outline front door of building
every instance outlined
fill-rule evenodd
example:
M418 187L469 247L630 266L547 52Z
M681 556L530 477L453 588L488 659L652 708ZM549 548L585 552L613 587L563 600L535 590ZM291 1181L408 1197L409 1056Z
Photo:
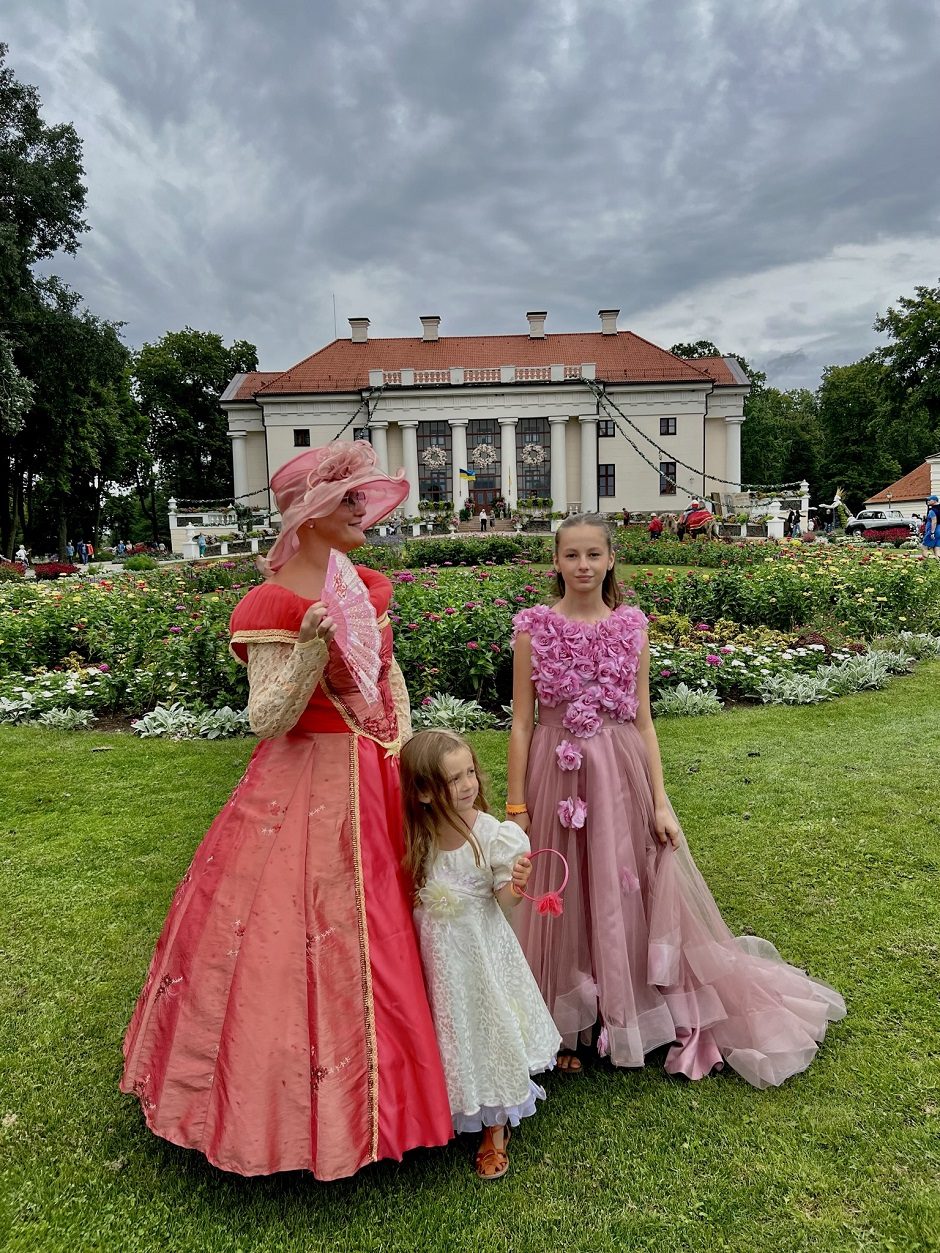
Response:
M480 487L472 486L470 489L470 501L472 512L477 515L482 507L489 513L490 513L498 493L495 487Z

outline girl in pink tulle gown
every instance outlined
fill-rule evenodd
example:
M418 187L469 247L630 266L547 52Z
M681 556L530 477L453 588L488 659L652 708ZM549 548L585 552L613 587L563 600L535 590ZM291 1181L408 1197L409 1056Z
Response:
M337 626L319 602L331 549L346 553L364 542L363 531L400 504L408 485L381 472L369 443L337 441L294 457L271 480L282 517L282 531L265 564L268 580L245 595L232 616L232 652L248 666L250 723L261 738L239 785L204 839L177 890L125 1039L122 1089L138 1096L149 1129L176 1144L199 1150L217 1167L249 1176L302 1168L325 1180L344 1177L383 1157L398 1159L412 1147L443 1145L453 1136L448 1097L423 979L411 913L411 885L404 873L397 754L410 717L405 683L394 661L387 611L392 587L384 576L359 567L361 609L380 642L376 699L366 699L333 639Z
M529 831L533 851L549 846L565 854L571 873L563 915L548 922L526 907L518 911L520 941L564 1043L559 1070L581 1069L574 1050L596 1037L598 1051L616 1066L639 1067L650 1050L669 1044L665 1069L696 1080L725 1063L758 1088L777 1084L810 1065L829 1023L845 1015L844 1001L835 990L785 963L769 941L731 935L691 856L664 787L660 756L649 704L649 654L645 617L639 609L621 605L609 530L598 514L567 518L555 534L555 562L559 599L552 605L525 609L515 616L513 714L509 762L507 814ZM547 891L552 858L538 858L533 867L531 894Z

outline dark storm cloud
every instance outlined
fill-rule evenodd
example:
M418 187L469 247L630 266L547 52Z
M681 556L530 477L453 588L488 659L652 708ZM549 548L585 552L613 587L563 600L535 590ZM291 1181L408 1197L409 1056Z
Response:
M916 282L934 282L940 269L940 166L932 159L940 100L940 18L934 4L917 0L773 0L640 1L546 0L521 6L493 0L347 0L342 4L202 2L133 7L115 2L18 3L8 24L12 64L20 76L38 84L50 117L72 117L86 142L91 233L76 260L57 264L99 313L128 320L128 338L136 343L188 322L258 342L264 366L285 366L332 336L332 291L341 317L369 314L374 334L416 334L418 313L439 312L446 333L523 329L525 308L549 308L548 331L593 327L599 305L622 306L621 324L686 340L706 335L777 372L782 385L814 384L821 366L871 350L874 313Z

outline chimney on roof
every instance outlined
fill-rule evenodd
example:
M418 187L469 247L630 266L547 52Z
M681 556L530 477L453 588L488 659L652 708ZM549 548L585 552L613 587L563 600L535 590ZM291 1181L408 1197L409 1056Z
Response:
M420 317L423 330L423 342L436 342L439 338L439 327L441 319L439 315Z
M544 326L547 315L547 311L530 311L526 314L529 325L529 337L532 339L545 338L545 331Z
M351 329L351 340L355 343L363 343L368 341L368 328L370 324L370 318L353 318L348 318Z
M601 320L601 333L605 335L614 335L618 334L617 321L620 311L617 307L613 309L605 309L599 310L599 316Z

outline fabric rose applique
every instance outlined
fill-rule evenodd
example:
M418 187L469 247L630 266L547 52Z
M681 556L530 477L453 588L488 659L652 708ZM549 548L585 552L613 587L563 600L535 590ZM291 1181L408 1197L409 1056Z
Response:
M563 740L555 750L558 767L563 771L572 771L580 769L582 762L582 755L579 749L568 740Z
M428 914L438 919L448 919L457 917L462 910L462 903L458 895L444 884L437 882L431 882L424 885L417 894Z
M584 827L587 813L587 802L579 797L575 799L567 798L559 802L557 810L558 816L563 826L569 829L576 830Z

